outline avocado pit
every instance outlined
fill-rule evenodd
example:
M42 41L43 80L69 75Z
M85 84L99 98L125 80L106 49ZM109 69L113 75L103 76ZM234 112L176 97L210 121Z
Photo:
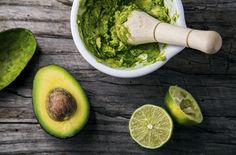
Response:
M49 92L47 99L46 107L48 115L54 120L57 121L63 121L67 120L75 113L77 109L77 105L75 100L73 96L66 90L62 88L55 88Z

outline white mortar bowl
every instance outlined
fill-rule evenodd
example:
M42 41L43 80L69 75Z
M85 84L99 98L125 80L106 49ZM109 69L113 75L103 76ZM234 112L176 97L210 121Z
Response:
M100 71L109 75L122 78L133 78L143 76L153 72L161 67L174 56L180 52L184 49L184 47L172 46L168 45L168 47L164 49L160 49L162 50L160 51L165 53L166 59L165 61L158 61L154 63L149 65L143 66L140 65L132 68L113 68L109 66L102 63L97 62L96 58L95 57L86 47L81 36L78 28L77 19L78 11L80 3L80 0L74 0L71 12L70 22L71 26L71 30L74 42L75 42L76 46L81 54L87 62ZM187 27L186 26L183 7L181 0L165 0L165 6L169 8L170 12L170 16L175 14L176 12L179 14L179 18L177 20L175 24L183 27Z

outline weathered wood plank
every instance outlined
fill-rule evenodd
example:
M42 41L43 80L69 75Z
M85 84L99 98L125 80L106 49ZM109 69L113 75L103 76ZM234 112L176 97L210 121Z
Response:
M35 1L29 0L10 0L12 1L6 0L1 0L0 3L0 5L11 6L31 6L38 7L49 8L66 9L72 5L73 0L33 0Z
M43 22L52 23L69 22L70 11L69 13L68 10L62 10L54 9L56 10L51 9L39 8L24 6L0 6L0 16L1 14L0 20L3 21L24 21ZM4 10L8 10L7 12Z
M61 140L52 137L44 132L39 125L29 124L1 124L0 128L0 132L3 132L0 142L0 149L2 153L7 153L10 149L13 154L24 153L49 152L53 153L58 152L85 152L96 153L101 152L109 154L110 153L131 153L140 154L145 153L154 154L158 153L167 154L200 154L198 153L207 154L231 154L235 153L235 140L227 138L236 136L229 132L232 130L216 131L206 130L203 128L185 128L181 127L175 129L175 134L168 144L160 150L152 151L147 151L139 147L131 140L128 132L127 131L127 126L128 122L122 118L111 118L95 113L96 123L92 120L81 133L74 137L69 139ZM217 120L208 121L213 125L218 126L220 125L212 122L223 122L227 121L229 124L236 125L234 120L234 124L227 119L216 118ZM185 146L183 150L183 146Z
M43 36L47 36L57 38L57 37L68 38L72 38L71 35L69 25L70 25L69 22L62 22L58 23L48 22L42 22L24 21L5 21L0 23L1 28L0 30L5 30L10 28L14 28L23 27L29 29L35 33L36 35ZM1 24L4 23L3 25Z
M218 20L214 18L219 16L214 14L218 11L220 15L223 10L217 10L218 6L215 11L211 9L211 13L209 16L209 11L204 11L200 10L191 12L186 15L188 15L187 20L190 26L202 29L214 29L220 31L224 37L224 44L222 50L218 55L212 56L207 56L202 54L196 53L196 54L191 50L185 50L178 56L173 59L170 63L170 67L166 65L168 68L178 71L193 74L206 73L219 74L234 74L236 69L234 64L235 60L235 45L233 44L235 36L231 33L235 28L235 21L228 19L232 17L231 12L224 13L224 20L219 20L219 26L218 23L210 22ZM64 52L72 52L77 51L71 39L71 35L69 25L69 9L64 11L54 9L46 8L40 8L29 6L23 6L19 7L13 6L2 6L8 10L7 12L2 9L1 15L2 22L0 22L1 30L16 27L25 27L31 29L36 35L40 36L44 36L44 39L42 37L38 37L40 41L45 40L40 44L39 42L39 48L42 45L42 53L49 51L50 54L52 54L55 47L55 51ZM208 19L209 23L208 22L206 26L206 21L205 17L213 17ZM45 44L46 41L50 41L51 44ZM60 47L63 45L69 45L62 48ZM52 46L44 48L45 45ZM186 8L192 8L187 5ZM230 23L226 22L230 20ZM30 12L35 12L33 14ZM68 38L70 39L63 39Z
M236 112L234 108L235 104L236 88L236 84L235 77L213 76L205 75L191 76L170 71L162 70L156 72L143 78L133 79L120 79L106 76L98 71L88 70L77 71L73 69L72 73L80 82L85 89L89 97L91 103L95 110L103 111L107 113L108 111L108 115L127 116L136 108L145 103L158 103L163 106L163 98L168 86L176 84L189 90L197 99L203 110L204 115L211 117L236 117ZM0 115L0 122L14 122L17 120L25 122L29 119L35 120L32 109L31 100L32 95L31 94L32 83L33 77L27 78L23 86L17 82L26 78L26 76L20 76L19 79L6 89L0 93ZM174 81L172 77L175 77Z
M191 27L206 30L211 29L219 31L222 34L224 42L221 52L216 55L210 56L202 54L190 49L186 49L170 61L161 69L145 77L134 79L121 79L108 76L96 70L87 63L79 53L74 44L71 36L69 18L72 0L10 0L0 0L0 31L10 28L19 27L29 28L36 34L38 43L38 49L35 55L21 76L19 76L15 82L0 92L0 154L112 154L205 154L232 154L236 154L236 104L236 46L234 43L236 36L236 18L234 18L236 11L236 0L182 0L185 8L187 24ZM73 138L62 140L57 139L45 133L40 127L35 118L32 108L32 83L34 75L38 68L50 64L58 64L69 70L83 86L89 98L92 107L91 114L88 124L82 132ZM132 141L128 132L128 120L135 109L145 103L155 103L164 107L163 98L168 87L175 84L189 90L198 101L202 109L205 118L203 124L198 127L182 127L175 125L174 135L168 144L159 150L153 151L149 151L141 148Z

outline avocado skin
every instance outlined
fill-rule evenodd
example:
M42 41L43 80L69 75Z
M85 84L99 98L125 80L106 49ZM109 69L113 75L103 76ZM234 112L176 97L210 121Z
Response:
M77 134L86 124L89 118L90 110L90 105L88 101L88 99L84 91L78 82L67 70L62 67L58 65L49 65L39 69L35 76L33 83L33 89L32 93L33 99L33 109L36 117L42 129L44 129L44 131L52 136L57 138L64 139L69 138ZM47 127L49 125L46 125L47 122L45 121L44 116L41 115L38 110L39 109L39 105L40 103L38 99L37 94L41 94L37 91L38 84L41 79L41 76L46 76L45 72L49 72L52 71L57 71L61 73L66 78L71 80L71 83L77 87L79 91L78 93L81 94L82 97L84 101L84 106L86 106L86 113L83 117L83 119L80 123L79 121L80 126L74 130L69 132L65 131L64 133L60 134L57 133ZM43 105L45 104L41 104L40 107L46 109L46 106ZM57 128L56 130L60 131L61 129L61 127L55 127ZM77 123L78 125L78 121L73 123ZM54 89L54 87L50 89ZM66 89L65 86L64 89ZM46 99L43 100L46 101ZM62 82L64 81L59 81Z
M1 90L7 86L15 80L26 66L34 54L37 46L36 40L32 32L29 30L22 28L14 28L16 29L11 29L1 32L0 33L0 90Z

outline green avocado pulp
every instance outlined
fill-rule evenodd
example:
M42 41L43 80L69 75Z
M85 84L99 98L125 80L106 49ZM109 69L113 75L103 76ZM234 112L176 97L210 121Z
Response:
M119 36L126 36L122 34L129 33L127 29L122 25L127 19L130 13L134 10L141 10L146 12L156 18L164 22L170 23L171 19L168 9L164 4L164 0L81 0L80 6L78 20L79 29L81 33L82 37L87 48L92 54L96 56L97 61L105 64L114 68L127 68L134 67L139 64L145 65L153 63L157 61L165 61L165 55L160 52L159 44L155 43L133 46L126 44L126 38L122 38ZM116 29L118 28L121 34L117 34Z

